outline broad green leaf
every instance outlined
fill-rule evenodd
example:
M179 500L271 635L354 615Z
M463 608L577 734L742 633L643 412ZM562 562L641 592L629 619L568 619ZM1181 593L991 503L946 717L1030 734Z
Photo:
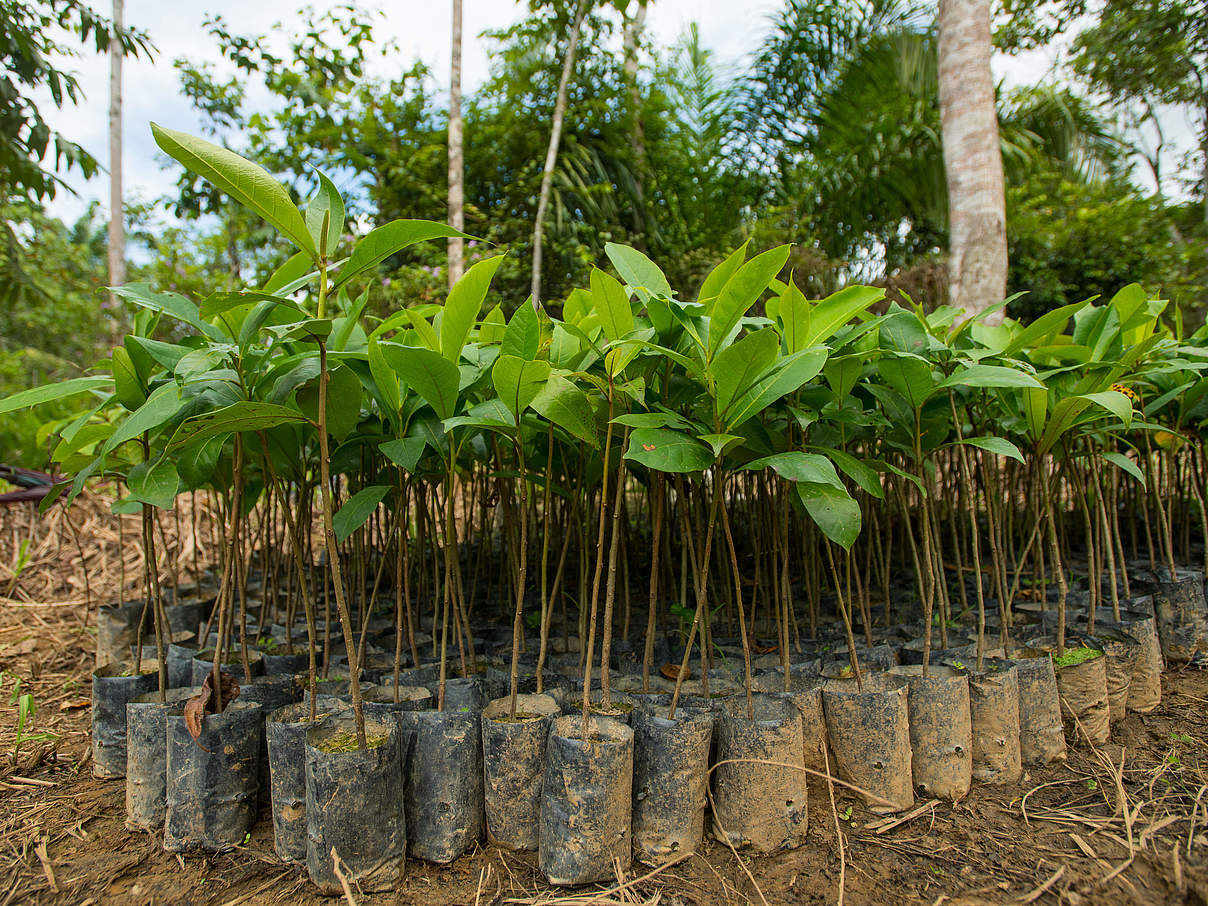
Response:
M176 430L168 444L167 450L171 453L215 437L225 437L236 432L260 431L286 424L308 422L307 418L297 409L271 403L247 401L239 401L223 408L186 419Z
M123 347L113 347L111 362L115 394L123 406L129 411L137 410L147 400L147 391L139 377L129 352Z
M1000 456L1007 456L1024 464L1025 460L1018 448L1010 441L1004 438L996 436L986 436L982 437L965 438L961 443L977 447Z
M332 517L332 523L338 542L342 543L367 522L369 518L392 488L386 485L376 485L364 488L351 496Z
M498 304L489 311L480 324L478 340L481 345L492 345L501 343L505 334L507 321L503 313L502 307ZM532 305L520 307L527 307L531 309Z
M590 275L591 297L592 305L599 318L600 324L606 338L614 342L627 335L633 330L634 320L629 298L623 285L617 280L601 270L593 268Z
M798 451L789 451L757 459L742 466L742 470L758 470L771 467L780 477L793 482L807 482L828 484L847 493L846 489L837 474L833 463L826 456Z
M511 355L527 361L535 359L540 347L540 326L535 308L528 304L523 304L517 308L503 333L500 348L500 355Z
M595 414L586 393L565 377L557 374L551 374L542 390L531 402L531 407L542 416L574 437L585 442L595 449L599 446L595 420Z
M380 344L371 336L368 341L367 357L372 376L384 403L389 410L388 414L395 417L400 410L402 405L401 389L398 376L388 364L382 352Z
M739 267L721 290L709 309L710 322L707 351L711 361L741 319L767 288L772 279L783 269L789 255L789 246L782 246L756 256Z
M643 253L633 248L610 242L605 247L606 254L626 284L635 289L644 289L650 294L671 300L673 292L663 272Z
M163 458L153 463L139 463L132 467L127 478L127 486L133 499L160 509L172 509L181 482L176 467L170 459Z
M286 189L262 168L229 150L198 137L167 129L151 123L152 133L159 148L185 167L260 216L312 258L317 258L317 249L301 213L290 197Z
M412 436L385 442L379 445L379 449L393 463L408 473L413 473L427 444L423 437Z
M347 366L340 365L328 370L325 407L327 433L339 441L343 441L353 430L359 422L362 397L362 384L355 372ZM320 378L310 382L299 389L297 396L298 407L307 415L312 423L318 425L319 405L319 387Z
M676 413L668 411L654 411L656 412L633 413L623 414L612 419L612 424L637 428L672 428L684 431L691 431L694 427L690 422Z
M147 432L155 431L173 418L183 407L180 387L174 383L168 383L159 387L149 395L145 403L120 422L102 449L102 456L106 455L121 444L138 437Z
M715 458L710 448L689 435L661 428L639 428L631 432L628 447L623 458L640 463L654 470L666 473L688 473L702 471L712 465Z
M260 302L269 302L292 311L305 317L305 313L294 300L262 291L240 291L238 292L220 292L212 294L203 301L199 310L199 317L208 320L236 308Z
M1133 415L1133 408L1131 399L1124 394L1114 390L1108 390L1095 393L1084 394L1081 398L1089 401L1105 409L1119 418L1127 426L1131 423Z
M1002 366L975 364L958 370L938 384L939 388L973 387L986 388L1044 388L1043 384L1032 375L1019 369Z
M177 293L167 292L162 293L154 291L147 283L131 283L116 287L111 287L108 291L147 310L164 313L194 328L212 340L221 342L224 338L220 329L201 319L197 307L190 301Z
M1086 300L1081 302L1070 304L1046 313L1018 332L1002 352L1004 356L1011 357L1024 350L1040 344L1042 340L1062 331L1070 318L1083 309L1091 300Z
M440 352L440 341L435 326L414 309L404 309L403 313L412 326L419 338L426 348L436 352Z
M1112 463L1136 479L1144 488L1147 484L1144 473L1134 461L1122 453L1111 451L1107 451L1100 454L1104 460Z
M196 443L188 445L182 449L172 451L172 461L174 462L184 490L193 490L202 488L209 482L215 471L225 440L224 436L214 436Z
M811 317L810 304L791 277L778 301L777 317L784 340L786 352L793 353L805 348L810 344L805 340L809 334Z
M827 538L849 550L860 533L862 521L859 504L843 489L839 489L828 483L800 482L794 486L807 512Z
M768 328L747 335L719 353L709 369L714 379L717 412L724 417L734 400L744 393L769 371L777 361L780 351L780 339L775 330Z
M395 220L373 230L358 241L350 257L340 270L331 288L334 291L365 271L376 266L388 258L410 246L423 241L442 238L473 238L444 224L422 220Z
M736 270L741 266L745 259L750 240L747 240L713 269L703 283L696 299L703 303L715 298Z
M936 385L929 363L916 357L907 355L886 355L878 361L877 368L882 379L895 390L916 410L921 409L927 398L934 392Z
M128 335L125 340L140 347L156 362L168 371L174 371L179 360L188 352L192 351L190 347L156 340L150 338Z
M517 418L523 413L542 390L550 376L550 366L547 361L539 360L528 361L512 355L500 355L492 369L492 381L499 399L503 401L511 413Z
M1029 437L1034 441L1039 440L1043 433L1048 414L1048 389L1024 389L1022 394L1023 406L1028 428Z
M864 491L874 497L880 499L884 499L884 491L877 471L862 461L844 451L828 448L821 448L826 456L845 474L854 481Z
M313 260L309 254L300 251L292 256L276 269L262 288L265 293L272 294L277 294L287 287L295 284L300 280L313 272L314 266Z
M725 417L725 427L732 428L757 415L769 406L799 389L818 374L826 360L827 351L824 346L803 350L781 359L778 365L758 379L750 388L739 396L727 410Z
M472 407L465 415L457 416L447 419L442 423L446 431L461 427L470 427L498 431L502 429L509 433L516 427L517 421L504 402L497 398L492 398Z
M319 185L307 205L305 213L305 224L321 257L326 258L337 245L343 233L345 214L345 205L339 192L330 179L322 172L318 172Z
M745 440L743 436L721 433L711 433L699 435L698 439L709 445L713 452L715 458L722 456L724 452L732 448L737 444Z
M493 277L504 259L503 254L479 261L470 267L450 291L442 315L440 334L440 350L445 357L456 364L468 337L478 317Z
M381 347L383 354L390 366L408 386L430 405L440 420L451 417L456 406L460 381L460 372L457 366L434 350L383 343Z
M803 341L798 348L803 348L823 343L836 333L839 329L885 297L885 290L881 288L861 285L851 285L814 304L808 316L808 328Z

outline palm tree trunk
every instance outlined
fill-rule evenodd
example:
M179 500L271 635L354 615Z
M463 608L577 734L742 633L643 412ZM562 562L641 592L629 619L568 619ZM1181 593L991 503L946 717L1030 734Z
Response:
M963 307L972 315L1002 301L1006 293L1007 259L1004 185L993 76L991 70L990 0L940 0L938 19L939 98L950 217L950 292L952 304ZM1000 311L989 317L995 322L1002 321Z
M543 249L543 227L551 191L553 174L556 163L567 103L569 82L574 66L582 23L589 5L589 0L578 0L570 33L568 38L553 116L551 134L544 167L534 225L531 293L533 306L539 309L541 302L542 259Z
M108 257L109 281L111 286L120 286L126 282L125 242L122 172L122 47L120 39L110 42L110 96L109 119L110 183L110 215L108 227ZM120 319L121 304L116 295L110 295L110 308L114 315L111 330L114 346L121 334ZM123 10L124 0L113 0L113 25L116 32L123 27Z
M464 230L464 179L463 124L461 110L462 28L463 0L452 0L452 44L450 101L448 125L448 189L449 225L459 231ZM464 240L459 237L448 239L448 283L451 289L464 273Z

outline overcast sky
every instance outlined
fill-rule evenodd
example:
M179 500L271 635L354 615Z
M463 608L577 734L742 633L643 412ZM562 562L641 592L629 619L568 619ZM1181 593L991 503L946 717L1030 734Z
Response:
M218 61L217 49L202 28L208 14L222 15L236 33L269 34L276 23L296 21L301 0L201 0L197 2L126 0L126 23L148 33L157 49L153 60L127 60L125 68L125 177L127 198L150 200L167 192L174 179L157 161L148 126L151 120L178 129L197 132L197 119L187 101L179 95L173 61L179 57ZM672 45L692 20L699 23L703 45L714 49L719 66L742 64L767 31L770 16L781 6L780 0L657 0L650 5L647 24L657 46ZM439 90L448 91L451 8L450 0L397 0L393 3L362 3L387 13L374 32L381 38L394 38L400 49L399 55L378 65L398 71L419 59L431 66ZM78 107L55 112L47 97L39 105L52 126L90 150L106 168L108 164L107 120L108 62L104 56L84 55L67 62L78 73L86 100ZM470 92L487 78L491 42L479 37L483 31L505 27L523 16L523 6L510 0L464 0L463 89ZM67 221L76 218L90 200L108 198L107 180L103 174L87 182L74 175L68 179L79 195L61 192L50 210ZM1010 81L1038 81L1052 74L1051 60L1042 53L1019 59L995 59L995 74ZM103 0L97 0L96 9L104 10ZM313 5L322 8L323 0L313 0Z

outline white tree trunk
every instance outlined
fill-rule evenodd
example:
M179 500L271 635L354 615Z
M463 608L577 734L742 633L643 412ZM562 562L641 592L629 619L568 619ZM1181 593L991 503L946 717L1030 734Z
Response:
M588 9L588 0L578 0L571 30L568 38L553 116L551 134L545 162L534 224L531 293L533 306L539 309L541 302L542 261L543 249L543 227L552 187L553 174L556 164L567 103L569 82L573 71L582 22Z
M109 281L111 286L120 286L126 282L125 238L122 168L122 47L119 39L110 43L109 169L110 173L110 213L108 229L108 257ZM121 303L117 296L110 295L110 306L114 319L111 329L114 344L119 341L121 321L120 317ZM115 30L121 28L123 23L123 0L113 0L113 22Z
M449 225L458 230L464 230L464 178L463 123L461 111L462 28L463 10L463 0L452 0L452 45L450 101L448 127L448 189ZM448 241L448 282L450 289L459 280L464 271L464 239L453 238Z
M1006 294L1007 254L1004 182L991 61L990 0L940 0L938 22L939 95L950 220L950 302L973 314L1001 302ZM991 323L1001 322L1001 311L987 317Z

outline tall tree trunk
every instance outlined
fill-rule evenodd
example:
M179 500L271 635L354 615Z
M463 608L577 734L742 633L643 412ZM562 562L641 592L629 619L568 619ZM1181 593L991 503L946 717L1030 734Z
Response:
M950 221L950 292L952 304L963 307L972 315L1002 301L1006 293L1007 265L1005 194L991 61L990 0L940 0L938 18L939 96ZM989 316L993 323L1001 322L1002 312Z
M115 287L126 283L125 241L122 175L122 47L120 39L110 42L110 96L109 119L110 185L110 215L108 229L108 264L110 285ZM122 309L118 296L111 294L109 302L114 319L111 325L111 337L114 345L120 341L121 327L119 315ZM115 31L122 29L124 0L113 0L113 23Z
M641 114L641 95L637 77L639 65L638 51L648 7L647 0L637 0L637 8L633 16L629 16L626 7L624 34L624 71L628 86L630 115L632 119L630 140L633 159L635 190L634 226L638 245L645 247L645 214L644 205L645 147L644 126Z
M452 0L452 43L450 101L448 125L448 187L449 225L458 230L464 230L464 179L463 124L461 109L462 30L463 12L463 0ZM450 289L459 280L464 271L464 240L458 237L448 240L448 281Z
M543 173L534 225L531 292L533 306L539 309L541 302L542 261L543 249L543 228L551 191L553 174L557 158L567 103L569 83L573 70L582 23L589 6L589 0L578 0L572 25L568 38L553 116L551 133Z

